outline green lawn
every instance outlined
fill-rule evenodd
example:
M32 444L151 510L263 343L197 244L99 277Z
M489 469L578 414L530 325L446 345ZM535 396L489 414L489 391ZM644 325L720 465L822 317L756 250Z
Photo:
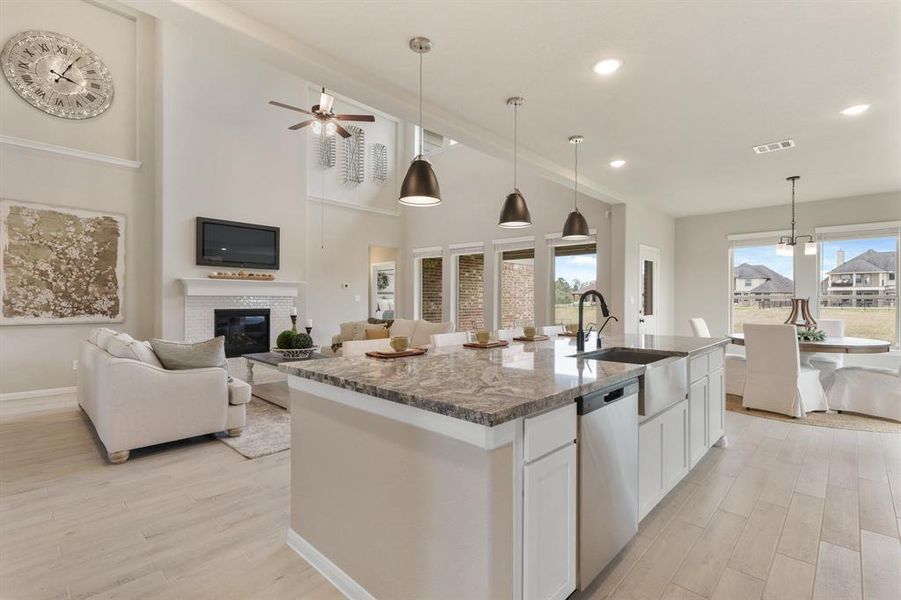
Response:
M820 318L841 319L845 321L845 331L848 336L880 339L894 341L896 337L895 326L895 308L820 307ZM734 331L741 332L743 323L783 323L791 310L787 308L769 308L735 307L733 315Z

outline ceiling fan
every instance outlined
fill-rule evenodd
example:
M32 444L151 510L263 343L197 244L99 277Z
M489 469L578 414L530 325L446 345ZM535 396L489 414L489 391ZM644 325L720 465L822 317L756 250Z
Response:
M376 117L369 115L335 114L332 110L335 98L326 93L324 86L321 92L319 104L313 105L310 110L303 109L276 101L268 101L273 105L312 116L311 118L291 126L289 130L299 130L311 124L314 133L319 134L324 131L326 135L331 136L337 133L345 138L351 137L351 133L335 121L351 121L374 122Z

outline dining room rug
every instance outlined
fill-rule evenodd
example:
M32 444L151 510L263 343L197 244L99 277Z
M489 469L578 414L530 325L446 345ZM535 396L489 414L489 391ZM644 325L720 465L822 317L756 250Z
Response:
M256 397L251 397L250 401L246 406L246 425L239 437L229 437L223 433L217 438L236 452L249 459L259 458L290 449L290 417L288 411L281 407Z
M901 423L889 420L847 412L839 413L834 411L822 412L808 412L805 417L795 418L786 415L753 409L749 410L742 407L742 396L726 394L726 409L732 411L764 418L799 424L821 427L877 432L894 433L901 433Z

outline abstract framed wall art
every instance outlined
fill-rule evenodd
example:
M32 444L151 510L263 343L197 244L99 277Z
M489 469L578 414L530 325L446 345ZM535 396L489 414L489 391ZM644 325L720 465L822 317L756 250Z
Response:
M20 325L123 322L124 318L125 258L125 215L0 199L0 325Z

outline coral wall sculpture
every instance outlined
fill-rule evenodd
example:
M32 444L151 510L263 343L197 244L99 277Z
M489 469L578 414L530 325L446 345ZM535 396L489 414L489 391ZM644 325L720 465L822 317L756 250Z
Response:
M314 143L316 147L317 164L322 168L333 168L336 163L336 144L334 135L329 136L323 133L314 136Z
M364 179L364 130L355 126L346 126L347 131L351 133L351 136L343 140L343 162L342 183L356 185L362 183Z
M124 320L125 216L69 208L0 200L0 292L1 296L0 325L120 322Z
M371 177L373 182L378 183L384 183L387 179L388 170L387 159L387 148L384 144L376 143L371 146Z

